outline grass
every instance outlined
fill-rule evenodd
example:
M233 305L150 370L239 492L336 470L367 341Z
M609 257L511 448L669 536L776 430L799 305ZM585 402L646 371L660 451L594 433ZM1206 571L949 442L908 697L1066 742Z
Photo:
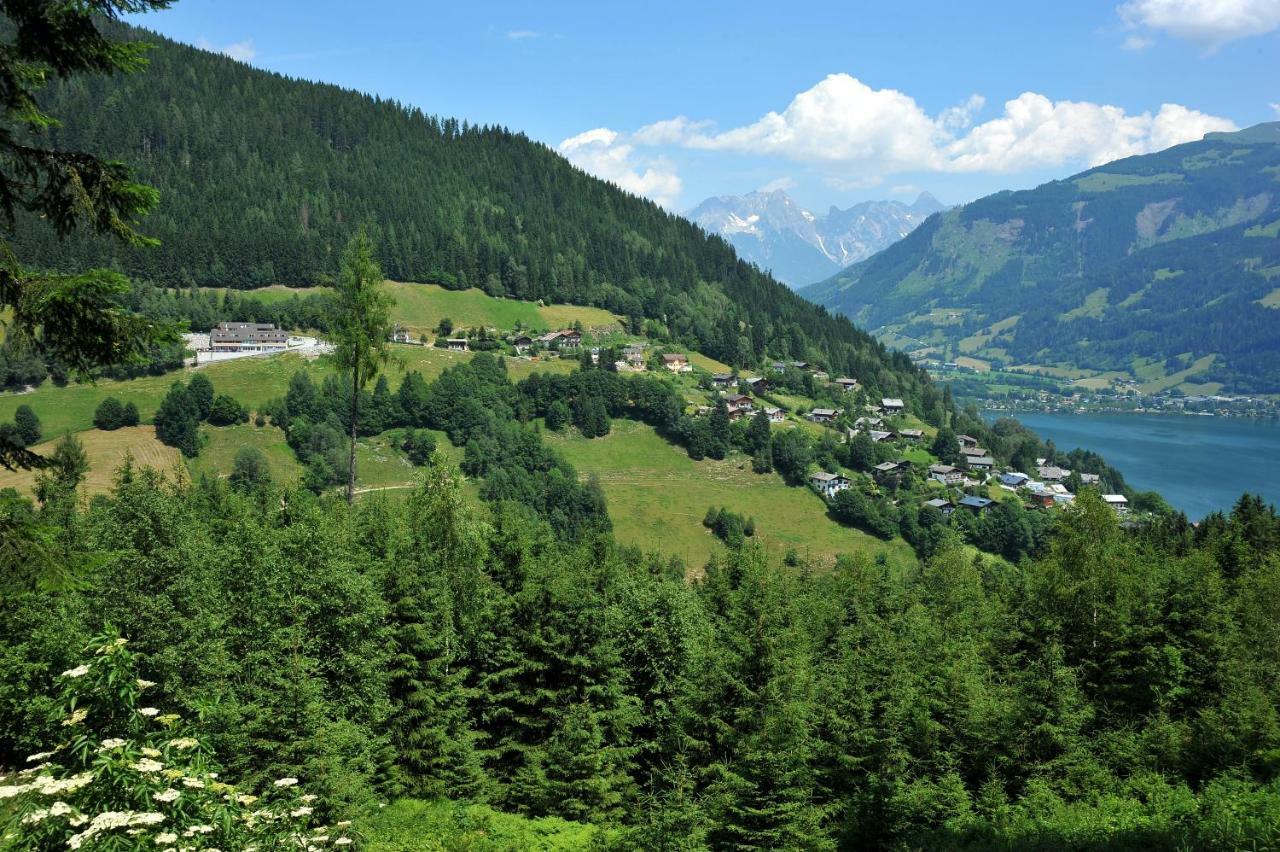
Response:
M124 381L103 380L93 384L76 384L60 387L48 382L30 393L0 393L0 422L12 420L17 407L25 403L31 406L40 418L46 435L83 431L92 427L93 414L99 402L110 396L136 404L144 421L149 421L174 381L189 381L195 369L186 368L161 376L150 376ZM228 393L252 410L285 393L292 375L299 370L308 370L318 384L332 369L315 358L309 359L292 352L267 357L256 357L217 362L198 368L211 378L216 393ZM393 345L392 350L401 362L387 370L393 388L397 387L405 371L419 371L428 380L436 379L447 367L470 360L474 353L456 353L432 347ZM566 373L577 367L573 359L537 361L509 358L507 364L512 380L519 380L536 371Z
M490 327L508 332L519 323L525 328L546 329L572 326L575 321L581 322L584 328L602 333L621 328L619 317L603 309L567 304L538 305L532 302L493 297L476 288L459 291L446 289L438 285L387 281L383 289L397 301L391 317L416 335L423 334L433 337L440 320L447 317L459 328ZM325 292L330 288L316 287L291 288L281 285L236 292L270 303ZM207 288L216 292L226 292L225 288Z
M901 539L887 542L829 520L822 499L809 489L787 486L777 474L760 475L750 472L750 460L738 455L722 461L689 459L683 450L666 442L647 425L617 420L610 435L588 441L571 429L561 434L543 432L549 444L562 452L582 475L597 475L605 492L618 542L681 557L690 568L701 567L722 545L701 524L708 507L719 505L757 520L757 537L775 559L793 548L803 556L830 565L840 553L884 554L892 566L904 568L915 564L915 555Z
M302 468L295 455L286 443L284 433L274 426L257 427L249 423L226 427L201 426L203 444L198 457L187 460L187 465L194 478L204 474L217 478L228 476L232 469L235 455L241 447L254 447L261 451L266 459L274 482L294 482L301 476Z
M1144 367L1135 366L1134 373L1140 379L1147 379L1139 386L1139 390L1148 394L1158 393L1186 382L1190 377L1208 371L1212 366L1216 356L1210 354L1197 359L1186 369L1164 376L1162 362L1156 361L1150 362ZM1153 371L1158 371L1159 375L1147 378Z
M1183 180L1183 175L1176 173L1162 173L1150 175L1121 174L1102 172L1096 172L1084 177L1076 179L1075 183L1082 192L1104 192L1126 187L1151 184L1175 183Z
M687 354L691 365L709 372L716 373L731 373L733 368L710 357L698 352L689 350Z
M136 467L151 467L168 473L181 463L180 453L175 449L162 444L155 438L153 429L147 425L104 432L95 429L78 433L77 437L83 445L89 460L90 468L80 492L89 495L105 493L112 488L115 474L127 454L132 454ZM27 496L33 493L36 471L0 471L0 488L13 488ZM33 448L39 455L51 455L57 440L49 440Z

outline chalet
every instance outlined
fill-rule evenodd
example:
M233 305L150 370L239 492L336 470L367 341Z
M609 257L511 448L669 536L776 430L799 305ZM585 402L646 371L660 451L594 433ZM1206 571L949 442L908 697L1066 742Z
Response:
M806 370L809 368L809 364L807 362L799 361L792 361L789 365L793 368L801 370Z
M919 443L923 438L923 431L918 429L901 429L898 433L901 438L912 443Z
M845 392L850 392L856 390L859 384L856 378L842 377L840 378L836 378L833 383L841 388Z
M666 369L676 373L685 373L690 372L692 368L689 363L687 355L680 353L669 353L662 356L663 365Z
M882 443L891 440L894 436L893 431L871 430L868 433L873 443Z
M393 328L391 335L391 342L400 343L408 343L412 342L411 333L406 329L398 325Z
M769 385L768 380L763 377L750 377L743 380L746 385L755 393L759 393L769 390Z
M1030 477L1020 472L1007 472L1000 475L1000 480L1002 484L1013 488L1018 488L1024 486L1030 481Z
M770 406L763 409L768 418L771 423L780 423L784 422L785 418L784 412L779 408Z
M598 364L600 359L601 349L600 347L592 347L590 350L590 354L591 360L593 364Z
M571 328L547 333L540 336L538 341L549 347L556 347L570 349L577 348L582 342L582 334Z
M883 420L880 418L868 417L860 417L855 420L855 427L860 428L864 427L871 428L879 427L883 424Z
M956 436L962 451L967 449L976 448L978 445L978 440L971 436L962 434Z
M896 398L883 398L881 401L881 406L884 411L889 414L894 414L903 412L905 408L903 400Z
M1127 514L1129 510L1129 504L1127 498L1119 494L1104 494L1101 499L1118 514L1123 515Z
M623 356L627 366L634 370L644 370L646 366L645 347L636 343L623 348Z
M911 466L909 461L903 460L898 460L896 461L888 461L878 464L873 467L873 474L878 482L882 483L899 479L905 472L909 471Z
M229 322L221 322L209 332L209 349L214 352L260 352L279 351L287 348L288 336L286 332L269 323Z
M529 350L533 345L534 341L529 335L520 335L511 339L511 344L518 354L523 354Z
M1082 473L1080 476L1081 485L1087 485L1096 486L1100 484L1100 474Z
M968 448L962 451L963 455L979 457L992 455L986 448L976 447Z
M965 459L966 464L970 469L978 471L991 471L995 463L993 458L989 456L966 456Z
M741 393L736 393L725 397L725 402L730 411L739 411L747 413L751 413L754 409L752 398Z
M467 338L450 338L446 340L446 347L449 351L466 352L469 348Z
M727 373L717 373L712 375L711 380L713 387L720 388L729 388L737 385L737 379L734 375Z
M954 512L955 506L951 501L939 498L935 498L925 502L925 506L932 507L939 510L944 517L948 517Z
M813 422L822 423L828 423L833 422L840 416L841 411L837 409L815 408L808 414L808 418Z
M1043 480L1047 482L1061 481L1070 476L1071 471L1054 465L1042 465L1037 469L1038 476Z
M958 505L978 515L985 513L993 503L992 499L970 495L961 499Z
M810 483L820 494L829 499L833 498L837 493L850 488L850 481L842 475L828 473L824 471L818 471L809 476Z
M963 472L956 468L950 465L940 464L935 464L929 467L929 474L931 478L946 485L959 485L963 480Z

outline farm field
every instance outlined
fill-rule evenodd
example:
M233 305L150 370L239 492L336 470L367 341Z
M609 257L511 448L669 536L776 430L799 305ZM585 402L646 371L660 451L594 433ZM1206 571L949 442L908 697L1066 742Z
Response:
M105 493L111 489L116 471L122 464L127 454L132 454L135 466L155 468L166 473L172 473L181 463L181 455L177 449L162 444L155 438L153 429L148 426L136 426L106 432L91 430L77 434L87 454L90 466L80 493L87 495ZM12 488L29 497L33 493L36 471L8 471L0 469L0 489ZM59 437L34 446L35 452L47 456L52 454Z
M425 334L434 338L434 330L442 318L450 318L456 327L494 327L504 331L512 329L517 323L531 329L567 327L578 321L587 329L603 331L620 327L620 318L601 308L563 304L541 305L526 301L493 297L476 288L459 291L445 289L439 285L386 281L383 289L397 301L392 313L394 319L415 334ZM233 291L245 295L252 295L267 304L328 291L323 287L290 288L281 284L263 288ZM209 291L225 293L228 288L205 288Z
M683 450L666 442L647 425L615 419L612 432L603 438L585 439L572 431L543 433L549 444L562 452L582 476L597 476L605 493L616 537L622 543L681 557L693 571L701 567L722 545L701 524L708 507L721 506L756 519L756 537L775 559L793 548L803 556L831 565L838 553L884 554L892 566L905 569L917 563L913 551L901 540L886 542L827 519L822 499L809 489L787 486L777 474L760 475L750 472L750 460L739 455L723 461L689 459Z
M217 478L225 477L230 474L237 451L243 447L254 447L261 451L266 458L273 480L277 482L294 482L301 476L302 468L293 452L286 443L283 431L273 426L258 427L249 423L232 426L213 427L206 424L201 427L202 446L198 456L187 460L187 465L194 478L202 474Z

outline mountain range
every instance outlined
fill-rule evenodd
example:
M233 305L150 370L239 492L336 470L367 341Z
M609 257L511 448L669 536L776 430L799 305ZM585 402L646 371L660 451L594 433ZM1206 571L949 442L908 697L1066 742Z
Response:
M726 238L743 258L768 271L789 286L797 287L821 280L885 248L911 232L930 215L946 208L929 193L921 193L912 205L894 201L867 201L842 210L832 205L826 214L818 215L800 207L782 189L708 198L685 215L704 229Z
M1113 162L1025 191L997 193L933 217L901 241L801 293L854 320L895 345L944 358L969 357L993 366L1036 366L1066 377L1140 380L1152 387L1181 387L1183 391L1280 392L1280 121Z

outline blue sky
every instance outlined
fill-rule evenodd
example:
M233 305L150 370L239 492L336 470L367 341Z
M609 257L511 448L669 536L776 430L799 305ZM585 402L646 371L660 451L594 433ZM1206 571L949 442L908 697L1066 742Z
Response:
M506 125L557 148L582 167L680 211L710 196L778 186L815 211L872 198L904 198L926 188L947 203L963 202L1000 189L1032 186L1116 157L1162 148L1219 129L1280 119L1280 0L1083 0L1079 2L757 3L473 3L181 0L169 10L132 19L173 38L228 53L258 67L371 92L443 115Z

